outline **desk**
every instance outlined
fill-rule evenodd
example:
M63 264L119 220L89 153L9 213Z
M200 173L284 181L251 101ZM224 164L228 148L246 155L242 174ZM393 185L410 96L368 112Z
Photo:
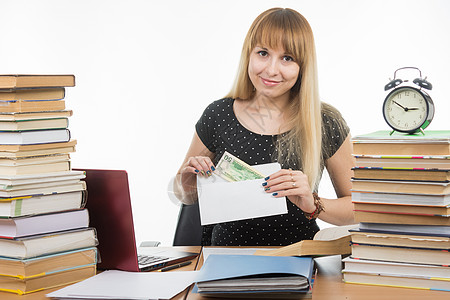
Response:
M313 289L313 300L388 300L397 299L420 300L418 299L446 300L450 299L450 292L445 292L421 290L403 288L381 287L343 283L341 279L341 259L337 256L325 257L315 259L318 272ZM22 296L0 292L0 300L40 300L49 299L44 296L52 290L48 290L40 292L34 293ZM187 289L172 299L176 300L221 300L218 298L204 297L191 292L191 289ZM203 263L202 256L196 257L191 265L176 270L178 271L200 269ZM193 252L199 252L201 247L176 247L182 250Z

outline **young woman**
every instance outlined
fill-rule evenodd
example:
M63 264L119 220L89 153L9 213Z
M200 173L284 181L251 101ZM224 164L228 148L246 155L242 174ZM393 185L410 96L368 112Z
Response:
M217 224L203 228L203 245L286 245L305 239L311 239L319 229L315 221L317 217L327 222L338 225L354 223L350 194L353 161L349 129L341 115L335 108L319 100L317 67L313 33L306 19L299 13L291 9L273 8L264 12L256 18L249 30L244 42L238 74L231 92L223 99L215 101L208 106L196 125L196 131L185 159L177 174L175 185L176 194L183 203L188 204L197 202L196 176L210 176L223 153L227 151L251 165L277 161L283 166L281 170L267 177L261 188L275 197L287 196L288 214ZM337 195L337 199L322 199L316 194L324 166L328 171Z

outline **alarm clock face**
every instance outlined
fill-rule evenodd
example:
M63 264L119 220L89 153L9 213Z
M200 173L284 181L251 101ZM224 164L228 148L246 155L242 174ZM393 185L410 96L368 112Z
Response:
M417 89L410 87L401 87L394 90L387 96L383 105L383 114L386 121L393 129L402 132L407 132L409 133L414 132L421 128L423 129L428 125L429 107L425 94Z

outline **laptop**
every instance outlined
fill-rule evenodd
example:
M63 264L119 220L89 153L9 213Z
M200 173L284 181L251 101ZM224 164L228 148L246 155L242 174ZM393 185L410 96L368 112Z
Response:
M129 187L127 171L121 170L82 169L86 172L87 196L86 208L88 209L90 220L90 227L96 228L99 245L97 246L100 256L98 269L108 270L113 269L128 271L149 271L159 269L169 265L175 264L195 258L199 254L160 247L145 247L145 255L139 255L137 252Z

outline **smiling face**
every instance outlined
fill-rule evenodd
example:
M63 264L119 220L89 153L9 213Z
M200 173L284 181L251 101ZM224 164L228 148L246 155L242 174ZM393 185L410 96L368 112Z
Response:
M257 45L252 51L249 58L248 73L249 77L256 91L255 97L264 96L274 100L280 98L288 101L290 90L295 84L299 75L300 68L297 62L283 49L274 49L269 47Z

